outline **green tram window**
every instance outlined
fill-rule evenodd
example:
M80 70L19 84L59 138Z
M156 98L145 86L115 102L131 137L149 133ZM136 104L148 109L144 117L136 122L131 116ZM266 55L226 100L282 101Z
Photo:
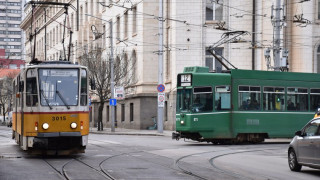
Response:
M230 110L231 108L231 95L230 86L216 86L215 89L215 110Z
M194 87L193 94L192 112L209 112L213 110L213 100L212 87Z
M260 102L261 92L260 87L256 86L239 86L238 93L240 94L238 95L239 99L238 100L239 110L260 110L261 108Z
M177 92L177 113L186 112L190 112L191 110L191 89L178 89Z
M288 87L287 90L287 110L290 111L308 111L308 89L306 88L302 88Z
M264 87L263 96L263 109L267 111L284 111L285 109L285 91L284 87Z
M26 86L26 106L37 106L38 104L38 99L37 82L36 78L37 74L36 69L30 69L27 71Z
M310 89L310 101L311 111L317 111L318 108L320 108L320 89Z

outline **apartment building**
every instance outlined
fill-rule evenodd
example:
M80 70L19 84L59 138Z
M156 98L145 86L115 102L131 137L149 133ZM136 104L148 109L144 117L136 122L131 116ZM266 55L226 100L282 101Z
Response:
M21 60L23 55L22 29L21 31L20 26L20 25L22 17L22 9L23 5L21 0L1 0L0 3L0 49L5 49L5 57L0 57L2 58L13 59L17 59Z
M273 59L275 22L280 21L280 50L282 57L284 50L288 50L289 54L284 60L288 71L320 73L320 48L319 25L320 21L319 0L302 1L298 0L281 0L281 8L275 8L276 0L203 0L199 1L191 0L178 1L174 0L164 0L163 6L164 12L164 45L163 76L166 89L166 98L164 110L164 129L174 129L175 123L176 76L187 66L208 66L210 71L217 72L227 69L207 51L209 48L214 49L217 55L221 55L238 69L271 70L274 65ZM125 88L125 99L119 102L116 108L117 127L145 129L153 125L152 117L157 116L158 54L158 30L159 20L158 16L159 6L158 1L150 0L119 0L102 2L97 0L73 1L67 2L71 4L79 11L74 11L71 7L68 13L69 23L68 27L73 31L72 37L71 60L77 62L82 55L97 47L103 47L105 55L110 54L111 41L114 46L115 58L117 58L117 52L125 52L125 57L136 60L136 83ZM43 29L36 37L36 58L43 60L54 60L63 59L65 52L61 43L64 28L63 19L64 8L38 5L34 12L36 28ZM31 14L31 5L25 8L26 17L20 27L28 34L30 30ZM111 126L110 113L110 106L106 103L102 119L107 127ZM27 39L26 48L27 54L31 53L30 40ZM266 49L270 49L271 55L269 62L265 55ZM275 9L281 10L279 19L275 19ZM113 25L113 33L110 39L110 21ZM97 114L97 106L93 106L93 114ZM71 33L67 33L65 42L69 39ZM102 38L95 38L98 33L102 34ZM98 116L94 116L93 125ZM227 40L236 35L240 35L235 38ZM58 1L66 4L66 0Z

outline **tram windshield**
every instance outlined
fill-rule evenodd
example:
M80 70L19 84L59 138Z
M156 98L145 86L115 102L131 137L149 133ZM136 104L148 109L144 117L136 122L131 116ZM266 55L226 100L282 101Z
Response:
M78 69L39 69L39 73L40 95L40 101L42 106L49 106L51 109L51 106L65 106L69 109L69 106L74 106L78 105L79 90L78 89L79 86Z
M192 101L191 96L192 90L190 89L178 89L177 92L177 113L184 112L190 112L191 108L191 99Z

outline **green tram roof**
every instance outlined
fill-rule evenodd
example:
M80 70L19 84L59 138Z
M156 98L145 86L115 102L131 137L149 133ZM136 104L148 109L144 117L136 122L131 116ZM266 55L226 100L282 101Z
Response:
M291 72L268 71L250 70L249 70L231 69L231 74L233 79L253 79L272 80L279 80L298 81L299 81L320 82L320 74L312 73Z
M232 69L231 71L224 73L209 73L209 68L207 67L202 67L197 66L193 67L185 67L183 73L180 74L184 74L189 73L196 75L195 76L199 75L203 77L203 76L208 75L212 76L223 77L230 76L231 73L232 80L233 79L252 79L273 80L277 80L298 81L319 82L320 82L320 74L314 73L289 72L270 71L250 70L236 69Z

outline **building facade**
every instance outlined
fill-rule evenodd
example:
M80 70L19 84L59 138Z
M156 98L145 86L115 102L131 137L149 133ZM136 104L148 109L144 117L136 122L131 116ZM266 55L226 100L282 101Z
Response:
M279 50L282 61L287 70L294 72L305 72L320 73L320 48L319 25L320 21L319 0L302 1L298 0L281 0L281 8L275 8L277 0L245 0L241 1L233 0L203 0L199 1L191 0L180 1L174 0L164 0L163 6L164 14L163 24L164 42L163 77L166 88L166 98L164 110L164 129L175 129L175 122L176 76L187 66L208 66L210 71L217 72L233 67L229 65L225 67L209 53L208 49L214 50L215 54L221 55L234 66L240 69L265 70L272 70L275 65L273 58L273 52ZM134 0L128 1L124 0L108 1L103 2L94 0L78 1L73 0L68 3L72 4L78 11L69 8L67 26L63 22L65 9L39 5L34 11L34 21L37 28L41 29L36 38L35 54L38 59L45 60L53 60L64 59L66 53L61 42L63 38L63 31L68 29L73 31L72 35L71 60L76 63L82 55L97 47L102 47L106 55L110 54L110 46L112 42L116 59L119 54L116 52L125 52L125 57L136 60L135 83L125 88L125 99L118 102L116 109L117 126L125 128L146 129L154 126L153 117L157 116L158 53L159 45L158 38L159 16L159 2L148 0L142 1ZM31 6L26 6L25 10L26 16L21 25L27 36L30 32L31 18ZM105 126L110 127L110 106L106 104L104 110L103 119ZM32 52L31 43L27 37L26 46L27 55ZM97 106L93 106L93 126L97 120ZM279 27L280 39L274 39L275 27ZM65 48L69 43L70 33L65 33ZM109 21L113 25L111 37ZM264 52L269 49L270 53L269 58ZM276 17L276 9L281 14ZM284 52L286 49L289 53L287 57ZM57 2L67 3L65 0ZM279 43L275 49L275 42Z
M5 56L0 58L7 59L19 59L19 60L23 59L23 45L22 30L20 29L20 25L22 17L22 10L23 4L21 0L1 0L0 3L0 49L5 49Z

